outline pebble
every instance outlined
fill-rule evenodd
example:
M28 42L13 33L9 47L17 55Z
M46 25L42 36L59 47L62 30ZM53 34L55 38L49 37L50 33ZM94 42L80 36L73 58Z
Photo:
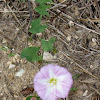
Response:
M43 60L47 61L50 60L55 59L55 58L51 53L44 51L43 56Z
M75 39L78 39L79 37L75 35Z
M19 31L19 28L16 28L17 31Z
M94 68L93 65L90 65L90 68L93 69Z
M71 36L69 36L71 35L67 36L67 41L70 42L71 40Z
M83 96L86 96L88 92L88 90L86 90L83 94Z
M73 21L69 21L68 25L69 23L69 26L74 26L74 22Z
M33 46L32 43L29 42L28 44L30 47Z
M12 48L12 52L13 51L16 49Z
M24 69L21 69L14 75L20 77L25 73L25 70Z
M9 69L15 68L15 65L14 64L10 64L9 67Z
M94 38L92 38L92 42L96 42L97 40Z

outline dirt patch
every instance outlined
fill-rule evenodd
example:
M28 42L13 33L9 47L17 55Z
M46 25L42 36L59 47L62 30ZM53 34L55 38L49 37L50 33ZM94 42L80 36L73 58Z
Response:
M41 36L37 36L31 41L29 41L30 35L28 31L30 24L30 18L28 6L28 2L24 3L20 2L17 1L19 0L10 0L6 2L2 1L0 1L0 49L0 63L0 100L25 100L25 98L29 95L34 95L34 91L26 95L24 95L20 91L27 87L33 87L33 79L35 75L39 70L41 67L49 63L52 64L57 64L66 68L71 72L74 78L74 83L72 88L73 88L77 89L74 91L70 91L69 96L65 99L70 100L99 100L100 98L100 43L100 20L99 22L100 17L99 13L100 9L100 2L97 0L94 1L90 0L89 1L85 0L72 0L69 4L69 0L67 0L64 3L60 4L61 1L58 1L54 0L55 4L55 5L51 7L51 11L49 9L50 17L43 17L42 19L42 23L47 23L49 27L45 30ZM43 64L41 64L37 62L32 63L20 58L20 54L23 49L24 48L30 46L41 46L40 38L50 39L52 37L56 37L56 41L53 46L57 49L57 53L49 52L54 56L56 56L56 59L52 59L48 61L44 61ZM39 15L34 11L34 7L36 6L35 2L32 2L32 15L33 19L38 18ZM24 71L22 76L16 76L16 73L21 70L25 70ZM8 57L9 54L16 54L12 57ZM79 75L78 78L74 76Z

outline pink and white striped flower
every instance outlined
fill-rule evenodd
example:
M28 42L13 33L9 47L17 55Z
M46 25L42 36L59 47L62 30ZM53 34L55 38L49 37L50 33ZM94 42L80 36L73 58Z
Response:
M36 92L37 90L38 97L39 95L41 99L46 100L58 100L58 98L65 98L68 94L73 83L72 75L71 75L69 71L68 73L68 70L64 68L57 65L53 65L49 64L50 65L47 65L41 68L40 70L36 75L34 79L34 88Z

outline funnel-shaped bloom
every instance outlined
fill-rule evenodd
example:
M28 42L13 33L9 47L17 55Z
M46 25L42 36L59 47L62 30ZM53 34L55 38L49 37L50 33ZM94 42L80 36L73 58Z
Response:
M39 95L41 99L46 100L58 100L58 98L65 98L68 94L73 83L72 76L68 70L64 68L57 65L53 65L49 64L50 65L47 65L41 68L39 72L37 73L34 79L34 88L36 92L37 90L38 97Z

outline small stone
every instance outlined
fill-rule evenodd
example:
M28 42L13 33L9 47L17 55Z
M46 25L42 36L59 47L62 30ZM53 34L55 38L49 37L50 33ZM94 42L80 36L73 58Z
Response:
M96 42L97 40L94 38L92 38L92 42Z
M74 26L74 22L73 21L69 21L68 25L69 23L69 26Z
M25 73L25 70L24 69L21 69L14 75L20 77Z
M12 52L13 51L16 49L12 48Z
M47 61L50 60L54 59L54 57L51 53L44 51L43 56L43 60Z
M75 35L75 39L78 39L79 37Z
M86 96L88 92L88 90L86 90L83 94L83 96Z
M90 65L90 68L93 69L93 65Z
M70 42L71 40L71 36L69 36L71 35L67 36L67 41Z
M9 69L11 69L15 67L15 65L14 64L10 64L9 67Z
M29 42L28 44L29 46L33 46L32 43Z
M3 96L5 94L1 93L0 95Z

